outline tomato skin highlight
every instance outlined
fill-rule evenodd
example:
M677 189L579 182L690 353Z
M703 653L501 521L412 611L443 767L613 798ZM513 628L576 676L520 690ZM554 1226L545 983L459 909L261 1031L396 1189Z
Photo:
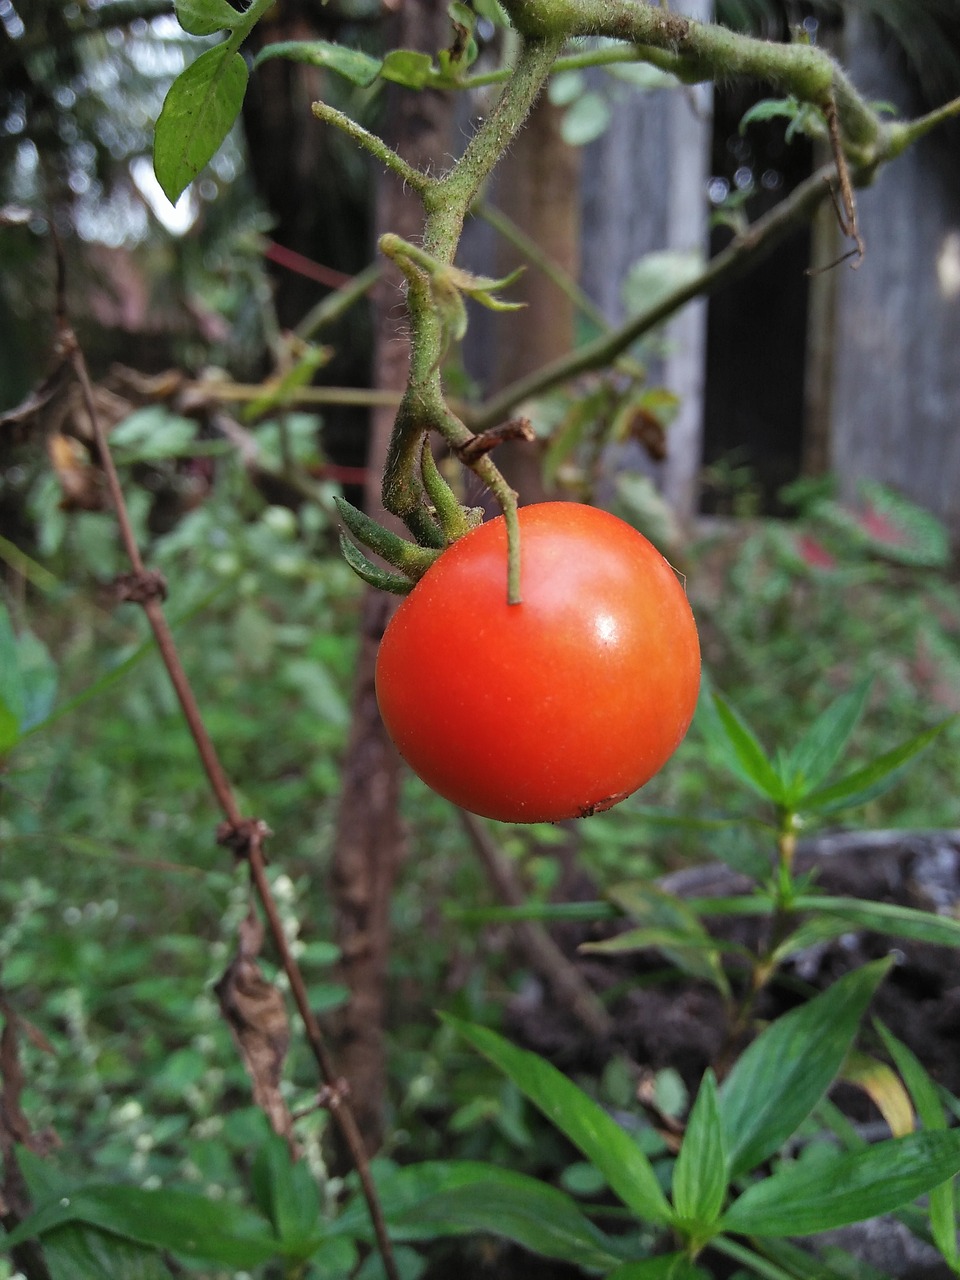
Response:
M682 586L666 560L639 532L609 513L577 503L549 502L520 508L522 603L506 604L507 545L502 516L466 534L445 551L401 603L383 635L376 665L377 699L388 734L413 770L439 794L476 814L509 822L559 821L600 811L631 795L661 768L684 737L695 710L700 678L700 653L696 626Z

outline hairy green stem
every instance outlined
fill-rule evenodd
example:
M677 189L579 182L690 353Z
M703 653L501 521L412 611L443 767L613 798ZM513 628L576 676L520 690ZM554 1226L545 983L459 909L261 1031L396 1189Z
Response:
M892 159L898 156L908 147L939 125L953 118L960 118L960 96L917 119L909 122L892 124L887 126L889 138L887 156Z
M878 117L856 90L833 58L822 49L803 44L780 44L748 36L714 24L705 24L667 12L664 8L631 0L504 0L504 6L517 29L528 36L602 36L623 40L644 48L640 56L687 82L741 77L756 80L821 107L835 96L845 139L857 148L856 162L863 165L880 143L885 131Z
M322 101L315 101L312 105L313 114L319 119L334 125L377 158L384 166L397 174L403 181L422 194L434 183L434 179L409 164L390 146L344 113Z

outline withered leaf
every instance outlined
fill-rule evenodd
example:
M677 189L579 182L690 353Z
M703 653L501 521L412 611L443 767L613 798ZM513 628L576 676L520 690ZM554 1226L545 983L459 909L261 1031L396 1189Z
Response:
M267 1116L273 1130L293 1145L291 1114L281 1094L280 1088L283 1066L290 1039L289 1026L284 999L279 990L265 978L257 962L263 939L263 926L252 908L238 929L238 950L215 987L221 1010L230 1028L251 1081L254 1100Z

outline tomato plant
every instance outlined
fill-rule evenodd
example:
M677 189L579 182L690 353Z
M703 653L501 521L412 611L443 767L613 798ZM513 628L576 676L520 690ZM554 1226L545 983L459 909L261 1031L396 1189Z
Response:
M666 560L642 534L609 513L574 503L550 502L521 508L522 603L506 603L506 531L501 516L466 534L441 555L401 604L384 633L377 664L377 695L384 722L397 748L417 774L441 795L480 815L515 822L553 821L592 814L618 803L654 776L678 746L693 716L699 687L700 657L696 625L680 581Z

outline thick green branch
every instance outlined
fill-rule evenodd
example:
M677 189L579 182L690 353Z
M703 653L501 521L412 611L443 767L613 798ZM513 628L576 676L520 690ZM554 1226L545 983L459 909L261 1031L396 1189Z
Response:
M428 217L424 235L424 248L437 259L452 262L466 215L484 182L508 148L511 141L523 124L552 69L565 43L565 36L561 33L523 41L513 72L493 109L473 136L459 160L432 188L423 194Z
M835 97L845 139L857 152L851 157L859 164L868 164L874 151L883 150L886 129L876 114L857 92L834 59L822 49L800 43L782 44L744 35L718 25L701 23L634 0L504 0L504 6L517 29L528 36L605 36L645 47L640 56L687 82L738 77L756 80L820 107Z

